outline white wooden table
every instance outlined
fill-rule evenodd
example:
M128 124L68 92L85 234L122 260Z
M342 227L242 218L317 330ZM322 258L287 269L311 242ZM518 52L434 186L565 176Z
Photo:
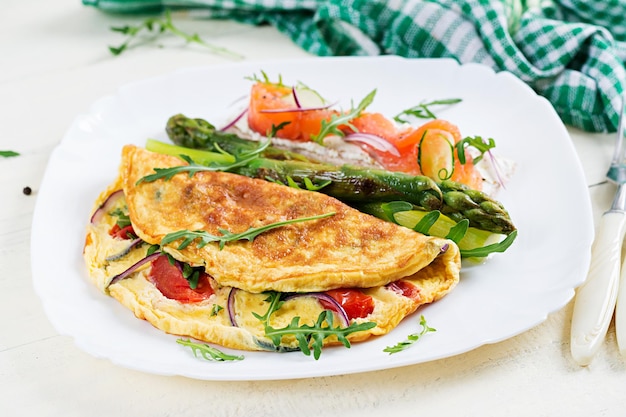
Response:
M77 114L85 112L93 101L129 82L173 71L181 66L218 65L229 61L194 46L183 47L178 39L167 40L164 47L144 46L114 58L106 47L121 43L122 38L109 30L109 26L135 22L139 19L107 15L81 5L79 0L6 0L0 18L0 150L12 149L22 154L15 158L0 158L0 416L161 416L170 415L193 416L316 416L323 415L356 416L382 415L391 416L440 415L471 416L619 416L626 412L626 364L617 351L613 326L595 361L584 369L574 363L569 352L569 330L573 303L548 317L544 323L514 338L447 359L396 369L352 375L283 381L245 382L214 382L146 374L118 367L106 360L95 358L78 349L69 337L59 335L50 324L32 287L29 251L31 222L39 187L49 155ZM304 52L271 27L252 27L229 22L181 22L183 28L243 55L249 60L306 56ZM609 206L614 188L602 181L612 152L612 135L589 134L569 129L585 170L596 218ZM51 250L63 250L54 246L55 236L49 236ZM27 186L33 190L30 196L22 192Z

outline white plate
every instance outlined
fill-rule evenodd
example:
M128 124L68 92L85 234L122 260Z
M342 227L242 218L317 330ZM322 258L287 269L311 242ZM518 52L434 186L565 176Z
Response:
M447 357L512 337L544 321L548 315L566 305L586 276L593 231L591 207L578 159L565 128L548 102L509 73L497 73L477 64L460 66L451 60L426 60L381 57L373 58L320 58L248 63L188 69L125 86L114 95L98 100L87 114L78 116L59 146L53 151L39 194L32 231L32 263L34 286L51 321L60 333L72 336L78 346L90 353L126 367L152 373L212 380L251 380L299 378L361 372L403 366ZM188 349L175 343L176 336L167 335L140 320L113 299L102 294L89 282L82 259L83 234L96 196L115 178L121 147L128 143L144 145L147 138L166 140L164 125L169 116L180 113L217 122L226 119L228 105L248 92L251 82L245 78L264 70L272 79L281 74L286 83L302 81L332 100L340 99L345 107L377 88L377 96L370 109L393 115L426 99L462 98L463 102L440 112L440 116L458 124L464 136L477 135L495 138L501 155L516 159L517 173L500 197L520 230L518 239L506 253L494 257L487 264L463 270L460 285L441 301L420 310L387 335L352 347L325 348L319 361L299 353L244 352L244 361L215 363L194 358ZM417 330L420 313L436 330L405 351L391 355L382 351Z

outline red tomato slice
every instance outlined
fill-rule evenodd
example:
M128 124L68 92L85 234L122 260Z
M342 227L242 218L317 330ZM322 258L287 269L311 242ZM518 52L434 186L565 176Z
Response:
M170 264L167 256L163 255L156 258L152 263L152 267L149 276L150 280L165 297L179 301L182 303L191 303L203 301L211 296L214 292L209 280L208 275L204 273L200 274L197 287L195 289L191 289L188 282L184 277L181 270L175 265Z
M401 295L414 300L419 301L421 297L421 292L419 288L413 284L407 281L401 280L388 284L387 288L388 288L397 293Z
M337 289L326 291L326 294L336 300L344 309L349 319L365 317L374 311L374 303L372 297L363 293L357 289ZM321 302L325 309L332 309L332 306L322 300Z
M110 229L109 233L112 237L122 239L133 239L136 235L132 226L133 225L124 226L126 227L121 228L116 224Z

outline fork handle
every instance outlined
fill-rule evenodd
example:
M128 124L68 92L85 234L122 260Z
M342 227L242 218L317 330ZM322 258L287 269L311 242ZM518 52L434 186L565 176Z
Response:
M588 365L599 348L605 337L615 308L620 277L621 251L626 221L626 213L619 211L609 211L602 216L596 232L596 236L592 248L591 261L587 279L577 290L572 319L571 338L571 353L576 362L584 366Z
M615 327L617 343L621 355L626 357L626 259L622 266L617 298L615 313Z

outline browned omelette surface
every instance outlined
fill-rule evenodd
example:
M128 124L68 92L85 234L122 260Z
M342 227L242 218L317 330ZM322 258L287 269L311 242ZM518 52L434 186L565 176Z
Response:
M186 173L177 174L171 179L137 183L141 178L154 173L154 169L185 165L180 158L153 153L131 145L124 147L120 173L130 217L137 235L147 243L158 244L166 234L183 230L202 230L218 236L222 228L234 233L281 221L335 212L331 217L287 225L261 234L252 241L239 241L228 243L221 250L216 242L199 249L194 243L179 251L177 241L166 248L175 258L196 265L202 265L218 284L255 293L271 290L283 292L308 292L350 287L369 288L383 285L413 275L432 264L439 275L458 275L460 264L458 248L449 240L426 236L362 213L326 195L223 172L198 172L192 178Z

